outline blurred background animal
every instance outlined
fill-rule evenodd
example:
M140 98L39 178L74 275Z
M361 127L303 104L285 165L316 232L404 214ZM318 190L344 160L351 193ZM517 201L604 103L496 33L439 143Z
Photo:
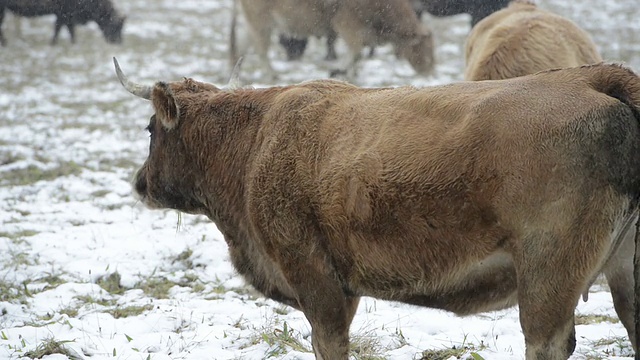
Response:
M441 17L452 16L460 14L469 14L471 18L471 25L472 27L485 17L508 5L510 0L411 0L419 16L425 11L434 16Z
M415 71L421 74L430 74L434 67L433 42L431 31L420 22L407 0L303 0L299 1L287 0L239 0L256 50L268 75L274 78L275 74L270 64L268 53L272 33L276 30L289 35L295 39L305 39L309 36L326 37L330 50L327 58L334 58L333 44L336 35L344 40L349 50L349 57L342 66L343 70L355 77L357 63L361 58L360 54L363 47L391 43L394 47L397 57L407 59ZM235 63L237 59L245 50L236 49L235 36L231 35L231 63ZM234 24L231 33L235 35Z
M510 0L489 0L485 1L473 0L408 0L420 20L424 11L436 17L444 17L465 14L470 14L470 23L472 27L485 17L502 8L508 5ZM307 44L307 38L295 38L285 34L280 34L279 41L285 50L289 60L296 60L302 57L305 51ZM331 59L330 54L334 54L335 59L335 50L332 42L327 42L327 59ZM369 53L373 55L373 47Z
M467 39L465 49L465 80L495 80L521 76L552 68L572 67L601 62L602 58L589 34L570 20L539 8L534 4L524 0L514 0L508 7L496 12L480 21L472 30Z
M53 45L57 43L59 33L62 27L66 26L69 32L72 43L75 43L75 25L83 25L91 21L95 21L101 30L107 42L112 43L121 43L122 39L122 33L125 17L119 14L113 5L110 0L0 0L0 44L5 47L6 41L2 32L2 24L4 17L5 11L9 11L17 16L30 17L49 15L55 15L56 19L54 29L54 33L51 43Z

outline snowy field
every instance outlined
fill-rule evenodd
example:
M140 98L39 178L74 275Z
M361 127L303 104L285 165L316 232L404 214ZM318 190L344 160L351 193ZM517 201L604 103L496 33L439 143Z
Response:
M64 29L58 47L49 46L54 20L51 16L21 21L19 32L14 18L8 15L3 27L9 45L0 51L0 358L39 357L50 359L311 359L310 327L300 312L261 297L243 283L231 267L223 237L206 218L144 209L131 195L130 178L148 154L148 139L145 127L151 114L151 105L125 92L115 78L111 57L117 56L125 72L136 81L175 80L187 76L224 86L228 78L227 45L231 0L116 0L116 6L128 16L122 46L107 45L95 24L76 28L77 44L72 46ZM446 359L450 358L521 359L525 356L517 309L462 318L444 312L363 298L351 329L354 359ZM544 0L539 5L569 17L591 33L606 59L624 62L640 72L640 8L635 0L584 1ZM394 59L391 47L379 47L374 58L365 60L357 82L361 86L440 84L460 80L463 68L462 46L469 27L466 15L442 19L422 18L435 32L438 62L435 77L416 77L408 64ZM633 354L624 328L617 319L606 284L596 283L587 303L581 301L576 311L578 347L572 359L622 359ZM333 64L324 61L324 43L314 40L301 62L286 62L282 51L273 46L274 67L281 73L278 85L325 77ZM242 78L256 86L264 86L256 57L247 56ZM339 54L346 50L339 43Z

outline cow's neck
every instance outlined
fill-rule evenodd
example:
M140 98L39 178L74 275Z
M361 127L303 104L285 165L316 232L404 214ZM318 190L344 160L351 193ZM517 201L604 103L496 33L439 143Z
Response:
M203 162L200 166L204 177L202 193L205 198L204 204L207 209L207 215L219 227L229 242L247 236L245 232L248 226L246 222L246 189L248 170L260 141L258 134L264 114L268 109L275 92L262 90L239 90L232 93L221 93L206 104L202 112L208 115L204 117L199 130L193 134L199 138L194 140L193 144L206 144L201 150L193 149Z

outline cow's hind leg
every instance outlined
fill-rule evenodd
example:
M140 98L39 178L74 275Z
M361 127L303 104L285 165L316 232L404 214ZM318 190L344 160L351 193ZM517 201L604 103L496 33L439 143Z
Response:
M638 352L638 345L636 342L634 312L634 288L633 265L635 228L626 234L620 247L612 257L603 271L607 279L616 312L620 320L628 332L630 340L635 351Z
M607 241L608 235L594 227L572 234L553 234L547 233L529 234L523 241L521 253L514 257L518 279L518 298L520 314L520 320L525 338L527 360L555 360L566 359L573 353L575 346L574 312L580 296L590 281L602 258L601 253L607 246L601 242Z

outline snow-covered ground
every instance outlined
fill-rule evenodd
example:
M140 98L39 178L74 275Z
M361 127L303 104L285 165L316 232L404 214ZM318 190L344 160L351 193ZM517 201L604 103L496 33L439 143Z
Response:
M117 56L126 73L137 81L176 80L186 76L223 85L228 78L227 43L231 0L118 0L115 5L128 16L122 46L107 45L95 24L76 28L78 44L70 45L64 29L58 47L47 45L52 34L53 17L22 20L20 36L10 15L5 21L4 31L9 43L0 53L0 358L47 355L48 359L80 358L85 359L312 359L309 326L301 313L262 297L244 284L231 267L223 238L212 223L202 217L145 209L131 197L130 177L147 155L148 139L144 128L151 113L150 105L128 94L115 79L111 57ZM469 357L473 351L486 359L523 359L524 345L516 309L462 318L444 312L364 298L352 325L353 359L448 359L443 350L463 349L452 356ZM635 0L583 1L544 0L539 4L575 20L590 32L608 60L622 61L640 71L640 9ZM378 47L375 58L365 60L357 82L362 86L439 84L460 80L463 67L462 46L469 28L466 15L437 20L427 16L423 20L435 30L438 63L435 77L416 77L407 63L395 60L391 47ZM594 285L588 302L578 304L577 349L573 359L623 358L632 354L624 327L618 322L605 284ZM281 73L278 85L325 77L333 64L322 61L325 51L322 41L313 40L302 62L285 62L282 51L273 46L274 67ZM263 87L256 57L247 56L242 78Z

